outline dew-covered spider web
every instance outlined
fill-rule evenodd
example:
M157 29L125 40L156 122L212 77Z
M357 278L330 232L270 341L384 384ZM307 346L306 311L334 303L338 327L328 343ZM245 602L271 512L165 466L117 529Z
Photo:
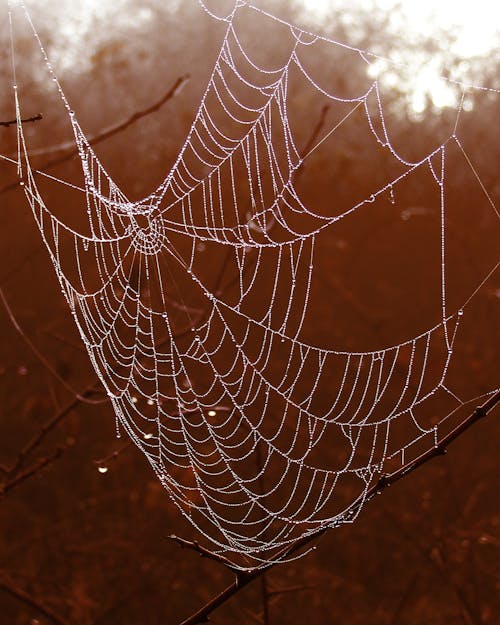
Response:
M70 184L77 200L63 212L51 210L32 165L15 84L18 137L18 170L24 190L85 347L115 410L118 430L124 430L143 453L175 505L216 550L227 554L239 567L254 567L273 561L285 546L320 529L354 521L370 488L381 475L403 465L437 442L455 424L454 416L464 403L446 379L468 300L450 310L447 297L446 214L447 151L462 149L456 126L449 136L416 161L407 160L391 142L378 80L353 96L332 89L311 69L315 46L329 47L352 64L369 67L378 57L358 48L311 34L239 0L229 16L221 18L227 25L213 69L193 123L174 164L157 187L139 202L130 200L108 174L81 127L30 20L45 63L67 110L81 163L83 185ZM311 303L317 290L315 253L323 238L350 216L376 210L381 201L397 205L399 195L420 176L432 190L436 212L437 277L439 284L437 323L412 337L374 350L350 351L311 341ZM375 152L391 157L392 169L370 190L360 182L357 201L348 205L336 196L335 181L320 208L298 191L303 165L323 140L318 138L306 151L298 144L292 109L297 86L321 97L338 111L338 120L322 133L335 143L335 131L353 123L371 136ZM253 13L281 30L282 55L274 65L263 66L242 42L246 18Z

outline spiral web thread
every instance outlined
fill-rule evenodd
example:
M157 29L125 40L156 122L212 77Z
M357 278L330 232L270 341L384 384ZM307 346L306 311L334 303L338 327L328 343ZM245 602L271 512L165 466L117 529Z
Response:
M460 142L455 133L417 163L401 157L389 139L377 80L355 98L345 98L325 90L308 71L301 54L321 40L369 65L369 53L304 31L265 13L266 19L279 21L288 32L288 58L279 68L261 68L242 44L237 17L240 11L263 11L239 1L230 16L220 50L194 121L174 166L159 186L141 201L130 201L108 175L87 140L63 92L27 11L26 15L69 116L82 165L84 187L69 185L83 197L86 211L77 225L56 215L46 206L29 158L15 84L18 137L18 168L23 187L86 349L115 409L117 423L143 452L175 505L218 551L227 553L241 569L270 563L281 548L320 528L354 521L369 488L392 461L403 465L415 450L438 444L438 433L464 403L444 384L463 310L447 312L445 273L445 158L448 145ZM314 256L316 240L349 214L368 209L379 197L393 197L398 188L421 169L429 173L441 211L441 322L415 338L377 351L356 352L336 351L311 344L302 337L315 269ZM382 149L389 151L401 172L363 200L335 214L322 214L301 200L293 181L306 156L299 153L289 119L289 78L292 72L329 100L345 107L346 115L363 112L367 128ZM437 395L445 395L453 404L438 421L426 419L425 406ZM230 288L221 288L221 274L231 266L237 275ZM211 269L206 258L218 259Z

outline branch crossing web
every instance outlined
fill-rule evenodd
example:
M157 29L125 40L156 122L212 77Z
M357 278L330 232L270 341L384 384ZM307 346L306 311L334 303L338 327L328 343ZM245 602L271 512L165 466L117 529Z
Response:
M240 1L229 16L220 50L193 123L175 163L157 189L139 201L130 201L107 173L90 144L64 94L34 27L33 32L70 118L85 183L78 191L83 212L71 210L61 217L46 205L30 160L15 86L21 183L84 344L115 411L118 429L123 429L143 453L179 511L215 546L244 568L272 562L282 548L315 531L355 520L370 486L391 466L400 466L425 449L438 444L438 434L463 403L445 384L463 309L448 311L446 292L445 218L445 178L447 149L462 146L455 132L422 159L412 163L401 156L389 138L378 81L373 81L364 92L350 98L326 89L308 68L307 56L316 45L330 46L365 66L372 62L369 53L299 29ZM380 198L393 198L417 172L425 172L432 184L440 214L440 321L415 338L374 351L339 351L312 343L305 332L315 273L315 249L324 235L348 216L372 209ZM297 191L299 174L308 155L299 149L290 116L292 80L344 108L338 127L352 116L364 124L380 150L389 152L399 172L354 204L339 209L333 188L330 212L318 210ZM262 67L242 42L243 13L250 10L286 31L287 52L276 67ZM451 404L439 418L427 405L442 394Z

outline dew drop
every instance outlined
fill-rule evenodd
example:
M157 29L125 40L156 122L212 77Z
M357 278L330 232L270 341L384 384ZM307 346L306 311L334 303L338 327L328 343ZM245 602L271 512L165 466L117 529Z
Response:
M108 467L103 466L99 466L98 469L99 473L104 474L108 472Z
M391 204L395 204L395 199L394 190L392 186L390 186L389 191L389 199Z

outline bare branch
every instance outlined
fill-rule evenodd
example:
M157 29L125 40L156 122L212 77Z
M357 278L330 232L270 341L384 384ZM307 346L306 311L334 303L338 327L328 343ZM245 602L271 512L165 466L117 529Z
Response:
M401 522L392 514L386 512L386 516L396 525L400 534L405 537L408 542L419 551L423 559L428 560L438 573L445 583L449 585L456 597L457 601L460 607L465 625L481 625L481 619L470 603L463 588L458 584L455 581L443 553L440 540L437 540L432 548L426 547L417 537L408 533Z
M330 108L329 104L325 104L322 108L318 119L302 151L300 156L302 161L295 171L293 173L293 184L297 184L298 179L303 171L304 161L311 152L317 140L326 120L326 116Z
M131 439L128 441L118 449L114 451L106 457L95 461L94 462L97 466L102 468L107 466L108 463L117 459L122 453L133 445L133 440Z
M37 358L48 371L72 394L73 394L82 401L85 401L85 398L80 396L72 387L57 371L49 361L40 351L21 327L10 306L1 287L0 288L0 300L3 304L9 319L16 330Z
M147 108L133 114L125 121L111 127L105 130L91 138L88 143L92 146L97 144L123 131L141 119L157 111L166 103L177 95L185 85L189 79L189 75L185 75L178 78L164 96L158 101ZM38 175L43 174L45 170L68 161L78 154L78 148L72 148L69 152L59 157L48 162L39 169L34 169L33 173ZM19 181L7 185L0 189L0 194L19 186Z
M293 593L316 589L320 584L310 584L308 585L297 585L289 586L282 588L278 588L269 590L269 597L278 597L284 594Z
M69 625L69 622L55 612L50 608L34 598L25 591L4 580L0 580L0 589L14 597L44 616L56 625Z
M43 119L42 113L41 115L40 113L34 116L22 119L21 118L21 123L35 122ZM14 120L6 121L0 121L0 127L8 127L13 126L18 124L18 120L16 119L12 119Z
M28 455L32 453L34 449L38 447L43 440L45 436L57 426L63 418L67 416L76 406L82 402L84 398L88 397L95 393L100 388L100 383L98 380L92 383L89 387L77 396L62 408L46 422L27 444L19 453L14 465L7 471L11 477L20 469Z
M487 415L500 401L500 390L498 390L484 403L476 408L466 419L445 436L441 440L436 446L423 453L416 459L403 466L398 470L390 474L381 476L378 480L368 491L363 499L355 502L351 509L353 516L360 510L364 503L371 500L382 491L436 456L445 454L448 445L479 420ZM274 561L260 568L247 571L242 571L236 581L227 587L192 615L183 621L180 625L196 625L207 622L210 614L255 579L260 577L282 560L299 551L324 534L330 527L322 527L313 533L299 539L279 552Z
M241 572L237 570L231 561L222 555L214 552L202 546L196 541L192 541L186 540L173 534L172 534L167 537L176 542L182 548L188 548L198 553L202 557L215 561L231 570L238 578Z
M0 497L2 496L28 479L42 471L45 468L50 465L58 459L66 448L63 446L59 446L51 455L41 458L27 469L19 473L5 483L0 485Z
M262 617L256 614L250 610L248 609L243 609L244 613L252 619L253 621L259 625L264 625Z
M411 595L415 588L417 581L419 577L418 573L412 576L409 581L403 593L399 599L394 610L391 621L391 625L398 625L401 621L401 616L404 607L408 601Z
M260 577L261 587L262 600L263 616L263 625L270 625L270 592L268 584L267 576L265 574Z
M164 96L159 100L147 108L134 113L126 120L105 130L89 139L88 144L93 146L125 130L139 120L157 111L166 103L179 94L189 79L189 75L183 75L177 79ZM74 148L65 155L51 161L46 164L42 169L47 169L53 167L69 160L78 154L78 149Z

